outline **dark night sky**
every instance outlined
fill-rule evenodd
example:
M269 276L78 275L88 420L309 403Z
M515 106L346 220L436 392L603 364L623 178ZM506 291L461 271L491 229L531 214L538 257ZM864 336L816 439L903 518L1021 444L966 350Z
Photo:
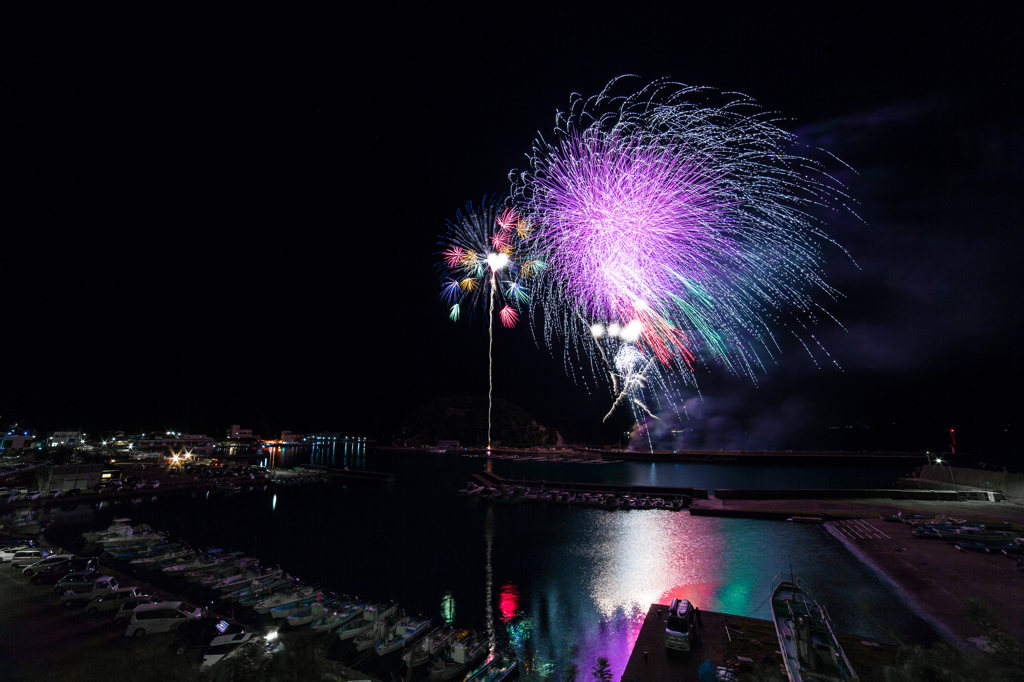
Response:
M623 72L743 92L786 119L783 126L839 156L859 172L842 175L865 222L839 216L829 233L851 253L859 270L838 249L827 253L829 279L847 298L828 306L848 331L824 323L815 333L843 369L815 364L795 346L757 386L710 371L701 378L704 403L689 403L694 438L707 447L831 447L939 449L954 426L965 450L1016 458L1020 420L1021 183L1024 178L1019 5L935 14L933 6L787 9L773 4L697 10L686 3L583 5L573 10L505 3L460 13L437 5L303 15L257 2L225 12L207 9L121 10L27 3L4 6L0 20L0 151L2 155L4 366L0 421L19 421L40 428L171 428L216 434L233 422L265 431L339 429L368 432L434 396L487 392L484 326L448 323L437 292L436 241L446 222L467 201L508 191L507 171L522 166L536 130L547 133L573 90L589 95ZM608 399L575 386L524 330L497 335L496 395L521 405L542 422L579 438L612 438L626 423L600 427ZM836 439L836 426L855 425L862 435Z

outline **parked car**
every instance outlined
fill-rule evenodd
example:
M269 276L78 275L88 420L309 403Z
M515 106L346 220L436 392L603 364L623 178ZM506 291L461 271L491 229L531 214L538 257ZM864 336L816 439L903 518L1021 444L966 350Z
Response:
M5 547L0 550L0 563L6 562L10 562L18 551L31 549L35 546L30 542L24 542L19 544Z
M86 608L86 613L91 616L103 611L118 611L125 600L139 596L137 586L130 587L120 587L111 591L104 595L97 597L90 601Z
M206 647L216 637L223 635L229 635L244 632L244 626L214 617L202 617L182 624L177 630L172 641L172 649L179 655L185 654L188 649Z
M119 626L124 626L131 620L132 614L136 608L142 605L160 603L162 600L158 597L150 595L139 595L123 599L114 616L114 623Z
M11 565L14 569L26 567L50 556L54 554L54 550L38 548L28 548L30 549L20 550L15 553L11 560Z
M37 572L29 578L31 584L55 584L71 575L79 574L83 575L94 573L97 568L97 559L81 557L53 564Z
M138 606L133 612L126 630L126 636L140 637L155 633L170 632L189 620L199 618L202 612L200 608L185 602L176 601Z
M83 571L79 572L66 573L60 580L56 581L54 588L54 593L60 595L70 589L76 588L82 585L90 584L102 576L94 571Z
M70 588L61 595L60 599L60 603L67 607L71 607L84 601L88 602L98 597L103 596L118 588L118 583L115 577L109 576L101 576L94 581Z
M58 563L68 559L72 559L77 557L77 555L71 554L51 554L31 563L23 565L22 571L23 575L30 576L49 565ZM15 561L12 559L12 566L14 566Z

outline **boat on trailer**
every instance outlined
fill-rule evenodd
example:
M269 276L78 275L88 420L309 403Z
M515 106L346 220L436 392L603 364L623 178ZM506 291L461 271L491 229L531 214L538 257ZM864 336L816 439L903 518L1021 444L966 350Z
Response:
M825 609L811 598L791 575L787 581L781 572L774 578L771 601L773 618L780 646L785 658L785 669L790 682L860 682L839 643Z

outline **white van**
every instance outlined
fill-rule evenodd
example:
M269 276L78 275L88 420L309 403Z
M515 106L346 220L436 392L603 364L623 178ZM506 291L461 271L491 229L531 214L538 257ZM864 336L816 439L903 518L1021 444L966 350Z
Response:
M11 560L11 567L16 569L26 567L50 556L54 554L53 550L37 548L31 548L16 552Z
M202 610L197 607L186 602L179 602L175 601L152 604L139 605L132 613L132 617L126 630L126 636L141 637L147 634L169 632L175 629L188 620L201 617Z
M60 564L72 559L76 559L78 555L72 554L51 554L27 565L22 570L23 575L32 576L46 568L54 564ZM12 568L15 562L12 559Z

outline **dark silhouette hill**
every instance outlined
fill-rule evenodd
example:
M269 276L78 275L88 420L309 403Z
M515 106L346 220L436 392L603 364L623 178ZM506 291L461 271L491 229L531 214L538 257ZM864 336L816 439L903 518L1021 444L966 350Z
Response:
M409 414L398 440L413 445L434 445L439 440L457 440L463 446L487 446L487 422L488 402L486 397L470 396L449 396L434 400L418 408ZM561 437L554 428L547 428L537 423L523 408L503 400L495 399L493 403L492 420L492 442L495 446L514 447L554 446L561 443Z

